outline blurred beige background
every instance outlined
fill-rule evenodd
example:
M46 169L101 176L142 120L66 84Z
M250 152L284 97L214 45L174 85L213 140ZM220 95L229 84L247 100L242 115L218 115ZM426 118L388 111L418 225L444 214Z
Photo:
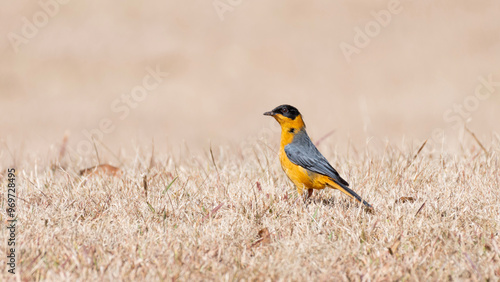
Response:
M326 141L326 146L351 142L362 146L370 138L400 142L402 138L423 140L429 138L437 127L444 130L450 143L457 139L457 131L442 115L473 96L482 76L500 82L500 1L400 1L398 13L370 39L368 44L347 60L340 47L342 42L355 46L356 27L362 29L376 21L374 14L387 9L390 1L229 1L130 1L112 2L72 0L65 4L43 0L46 11L38 1L16 1L3 6L0 15L1 48L0 81L0 140L11 149L18 145L43 152L51 145L60 143L65 130L71 132L69 144L74 147L85 137L82 131L96 129L104 118L110 119L115 129L103 135L103 142L112 149L131 146L136 142L150 143L154 137L157 145L186 143L206 148L208 144L230 144L261 135L265 128L275 129L274 121L261 114L285 102L294 105L303 113L311 136L317 139L334 129L335 134ZM467 111L468 127L488 143L500 129L500 85L492 94ZM158 67L169 75L125 116L112 109L113 102L142 84L148 68ZM24 18L35 26L35 31L29 29ZM27 34L33 38L23 37L23 29Z

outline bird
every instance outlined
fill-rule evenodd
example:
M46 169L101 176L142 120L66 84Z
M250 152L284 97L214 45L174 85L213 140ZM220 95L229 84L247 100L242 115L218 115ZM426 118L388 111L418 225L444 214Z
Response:
M319 151L313 143L307 133L305 124L301 114L298 109L290 105L283 104L270 111L264 113L264 115L273 117L281 125L281 136L279 156L281 166L286 175L294 184L299 194L302 195L305 189L308 191L307 199L310 197L315 189L323 189L328 186L332 188L337 189L366 206L370 211L374 208L349 187L349 183L341 177L324 156Z

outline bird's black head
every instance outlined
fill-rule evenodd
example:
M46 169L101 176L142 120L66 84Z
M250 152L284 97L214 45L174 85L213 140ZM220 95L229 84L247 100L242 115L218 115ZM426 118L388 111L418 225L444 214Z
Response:
M277 115L281 115L285 117L289 118L293 120L298 116L300 115L300 112L294 107L290 105L288 105L284 104L286 105L281 105L269 112L265 112L264 115L274 116Z

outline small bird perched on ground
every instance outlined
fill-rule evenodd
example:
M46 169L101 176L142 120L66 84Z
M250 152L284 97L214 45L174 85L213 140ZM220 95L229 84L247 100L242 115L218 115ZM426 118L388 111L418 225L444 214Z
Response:
M308 191L308 199L312 194L314 189L323 189L327 186L341 191L350 197L362 203L368 208L372 210L372 206L361 198L361 197L348 187L348 182L341 178L337 171L333 168L312 142L307 133L305 124L300 113L295 107L288 105L281 105L269 112L263 114L274 117L281 126L281 140L279 156L282 168L288 177L295 185L299 194L303 193L306 188Z

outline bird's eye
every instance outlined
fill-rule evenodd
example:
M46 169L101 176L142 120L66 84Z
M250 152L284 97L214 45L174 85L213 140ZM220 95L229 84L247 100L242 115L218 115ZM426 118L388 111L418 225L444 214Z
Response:
M288 113L288 109L287 108L283 108L282 111L284 113Z

